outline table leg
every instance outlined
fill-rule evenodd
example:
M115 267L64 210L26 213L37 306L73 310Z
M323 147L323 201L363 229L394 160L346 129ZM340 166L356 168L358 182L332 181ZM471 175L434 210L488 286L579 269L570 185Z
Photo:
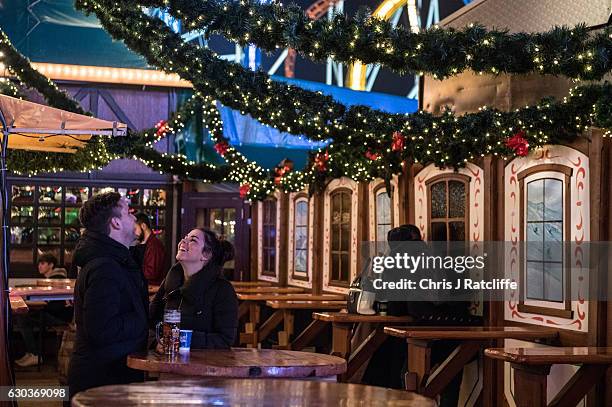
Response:
M515 399L516 407L547 407L547 377L550 372L550 365L544 365L532 366L516 364L511 364L514 373Z
M335 323L335 321L332 325L332 355L348 359L351 349L350 343L352 331L352 323Z
M431 341L415 340L408 340L407 343L408 348L407 359L407 371L405 375L405 387L407 391L420 392L423 386L425 378L429 375L431 368Z

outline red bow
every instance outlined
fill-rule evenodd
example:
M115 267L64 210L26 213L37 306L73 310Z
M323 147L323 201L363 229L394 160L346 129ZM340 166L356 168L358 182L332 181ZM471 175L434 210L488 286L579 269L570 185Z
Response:
M161 138L168 130L168 128L167 121L163 120L160 120L155 126L156 130L157 129L156 133L157 137Z
M291 169L288 165L284 165L286 166L278 167L275 170L277 177L274 178L274 181L276 185L280 184L282 178L284 174L288 173Z
M393 133L393 139L391 147L392 147L392 151L400 151L404 149L405 138L402 134L401 132L397 131Z
M219 142L214 145L214 148L219 155L224 156L227 152L229 148L228 144L224 141L220 141L222 142Z
M506 140L506 146L514 151L517 156L527 156L529 152L528 150L529 144L525 137L526 133L522 130Z
M367 158L373 161L378 159L379 158L379 154L375 153L372 153L369 149L365 154L366 158Z
M247 195L250 189L250 186L247 182L246 184L242 184L239 189L239 193L241 198L245 198Z
M327 150L323 153L318 153L315 158L315 165L320 172L322 172L326 171L327 167L326 166L327 162L329 159L329 155Z

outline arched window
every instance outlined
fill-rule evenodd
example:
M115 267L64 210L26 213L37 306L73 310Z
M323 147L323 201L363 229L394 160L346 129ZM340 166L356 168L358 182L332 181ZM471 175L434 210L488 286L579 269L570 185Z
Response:
M526 230L525 239L527 245L526 256L526 298L535 300L559 302L563 300L563 249L561 243L564 239L563 232L563 183L560 179L552 178L540 178L527 183L525 223Z
M377 242L381 242L386 241L388 232L392 227L392 213L391 200L384 187L377 190L375 197L375 210L376 232L375 238Z
M521 194L521 238L525 243L521 268L521 296L518 307L519 311L530 312L566 318L572 318L569 283L568 258L569 253L562 243L568 240L569 233L570 203L569 199L571 168L557 164L543 164L529 168L518 174Z
M330 281L337 282L345 285L350 283L350 270L351 260L350 256L351 234L351 192L347 190L340 190L331 194L331 217L330 221L331 241L331 268Z
M428 183L429 201L429 240L434 241L463 241L467 240L469 227L468 216L469 201L468 203L469 178L465 176L453 174L452 176L443 175L432 178Z
M305 198L298 198L294 203L294 267L293 271L294 277L303 278L307 276L308 268L308 204L308 200Z
M276 200L270 200L272 199L262 202L263 208L262 231L263 242L262 247L263 267L262 274L270 276L276 276L277 272L276 267Z

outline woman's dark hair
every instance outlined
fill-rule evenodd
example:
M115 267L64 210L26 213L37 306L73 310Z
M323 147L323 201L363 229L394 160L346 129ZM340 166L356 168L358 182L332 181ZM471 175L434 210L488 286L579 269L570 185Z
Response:
M418 227L414 225L410 224L406 224L389 230L387 238L388 241L421 241L422 239L420 231Z
M212 255L211 261L213 265L222 266L225 262L234 259L234 247L230 242L219 239L215 232L204 228L197 228L203 233L204 239L204 251L209 251Z

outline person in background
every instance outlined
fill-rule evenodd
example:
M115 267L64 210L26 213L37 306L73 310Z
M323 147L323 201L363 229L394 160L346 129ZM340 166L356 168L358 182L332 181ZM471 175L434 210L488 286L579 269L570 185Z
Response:
M365 371L362 382L365 384L403 389L405 384L403 380L407 367L407 348L405 339L393 337L388 337L383 344L373 355ZM434 321L434 324L440 324L437 320L437 316L451 317L454 325L465 325L471 321L466 304L461 302L447 303L420 301L389 301L388 314L396 316L411 316L420 324L427 324L427 320ZM427 250L418 227L414 225L408 224L391 229L388 233L387 240L390 246L390 257L395 253L402 253L409 248L396 242L422 242L423 251ZM459 372L440 395L439 407L456 407L458 403L462 372ZM442 341L437 341L432 347L431 354L432 365L442 363L455 348L459 344L455 341ZM409 250L421 251L412 245Z
M153 327L162 320L165 308L181 310L181 329L193 329L191 348L200 349L226 349L234 344L238 326L238 300L232 284L223 277L223 264L233 256L233 248L229 242L224 243L210 230L197 228L190 231L179 243L176 257L177 263L169 271L150 305L150 325Z
M83 204L79 214L80 222L86 229L74 252L74 262L81 268L75 286L75 307L76 339L69 365L68 380L70 396L87 389L105 385L130 383L144 380L143 372L126 367L126 359L129 354L146 350L148 334L148 300L147 285L140 268L131 256L128 247L135 237L134 216L129 213L128 201L117 192L107 192L94 196Z
M37 365L39 360L38 347L34 335L34 328L39 326L41 319L45 326L63 325L70 322L73 316L73 307L66 301L49 301L45 307L38 312L31 312L26 315L15 316L14 325L15 332L20 332L23 338L26 351L23 357L14 361L18 366L27 367ZM39 256L37 265L39 274L48 279L63 279L67 278L67 271L63 268L56 268L58 262L56 257L50 253L44 253Z
M143 274L150 285L160 285L164 278L167 270L166 255L164 245L153 233L149 216L143 213L136 214L135 228L136 234L136 239L140 243L132 247L132 252L137 261L141 260Z

